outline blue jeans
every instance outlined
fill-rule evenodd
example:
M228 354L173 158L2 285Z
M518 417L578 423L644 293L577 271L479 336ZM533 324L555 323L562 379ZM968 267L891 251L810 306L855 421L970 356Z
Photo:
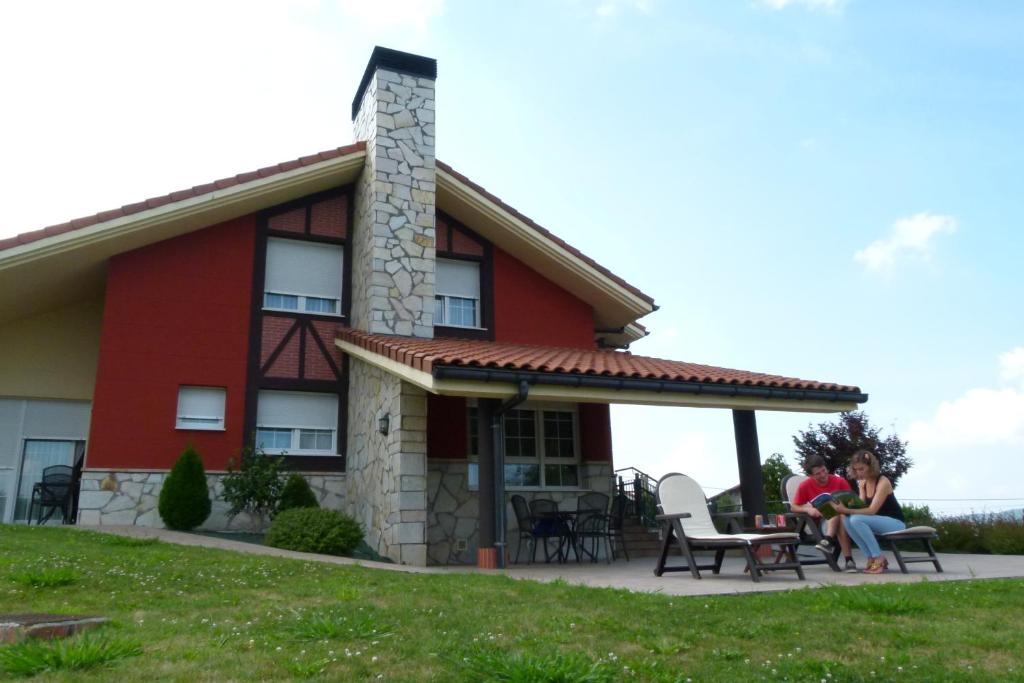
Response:
M854 514L845 516L845 527L850 537L861 550L865 553L868 558L877 558L883 553L875 536L876 533L882 534L906 529L906 524L902 521L891 517L875 515Z

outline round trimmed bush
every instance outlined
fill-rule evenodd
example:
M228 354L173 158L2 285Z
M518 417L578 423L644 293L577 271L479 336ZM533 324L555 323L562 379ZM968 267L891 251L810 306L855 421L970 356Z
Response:
M170 529L187 531L199 526L207 519L211 511L211 505L205 472L201 457L192 446L188 446L179 457L163 484L159 495L158 512L164 523Z
M300 474L292 473L288 478L282 490L278 506L278 513L291 509L300 508L319 508L317 499L306 479Z
M338 511L318 508L293 508L282 512L277 515L264 538L264 545L290 550L335 555L347 555L359 545L363 538L364 532L358 522L351 517Z

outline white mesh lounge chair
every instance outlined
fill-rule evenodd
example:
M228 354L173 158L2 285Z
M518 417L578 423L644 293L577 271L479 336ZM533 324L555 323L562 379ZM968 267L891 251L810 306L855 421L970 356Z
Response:
M722 534L714 527L703 489L691 478L678 472L663 476L657 486L657 500L662 513L657 518L666 524L662 549L654 572L656 576L673 571L690 571L693 577L699 579L701 569L711 569L716 576L720 571L725 552L729 549L743 549L751 578L757 583L765 571L794 570L801 581L805 578L802 568L796 557L796 546L799 542L798 534L790 532L763 534ZM781 546L787 561L768 564L760 563L754 549L764 545ZM678 542L686 561L686 565L666 566L666 560L673 541ZM693 550L715 550L714 564L698 565Z

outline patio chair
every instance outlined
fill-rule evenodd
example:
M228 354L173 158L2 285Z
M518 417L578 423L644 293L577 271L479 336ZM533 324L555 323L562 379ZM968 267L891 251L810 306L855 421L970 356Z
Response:
M801 581L805 579L802 567L796 557L796 547L799 541L798 534L791 532L764 534L751 534L747 533L727 534L719 533L714 527L703 489L691 478L678 472L661 477L657 486L656 497L662 513L656 517L666 525L662 549L654 572L656 576L673 571L690 571L694 578L701 579L700 569L711 569L715 575L720 573L725 551L731 549L741 549L744 553L751 579L758 583L763 573L769 571L794 570ZM771 564L761 563L755 555L758 548L771 545L782 546L788 560ZM686 561L686 565L666 566L666 560L673 541L678 542ZM698 565L693 550L715 550L714 564Z
M33 485L27 519L30 524L34 508L39 507L37 525L42 525L48 521L58 509L62 512L61 522L67 524L71 513L70 506L72 498L73 467L64 465L53 465L44 469L41 481Z
M929 526L920 525L885 534L876 534L877 539L892 552L902 573L909 574L907 564L911 563L928 562L932 563L939 574L943 570L931 542L938 537L937 529ZM800 483L808 477L802 475L790 475L782 481L783 500L788 506L790 498L795 492ZM920 542L925 555L903 556L899 547L899 542ZM817 533L816 543L821 537L820 529L809 516L801 513L790 513L791 515L804 517L811 522L804 525L810 534ZM830 565L835 571L839 571L836 561L838 548L830 558ZM807 560L803 564L810 564L815 561Z
M628 502L625 496L620 494L615 496L612 501L607 530L608 541L612 559L616 559L615 552L615 546L617 542L620 547L625 558L629 562L629 557L625 541L623 528L626 510Z
M546 499L535 499L529 503L530 516L533 523L532 530L533 542L530 562L535 561L537 543L538 539L543 542L545 557L545 562L550 562L552 556L549 550L548 540L553 539L559 541L556 551L559 562L563 562L567 556L567 551L563 552L565 545L571 543L572 536L567 524L560 516L558 506L554 500Z
M800 545L807 546L816 546L824 537L821 528L821 520L817 520L806 513L793 511L791 507L791 501L801 483L808 478L804 475L792 474L785 476L780 485L780 493L781 499L786 509L785 518L794 521L795 531L800 537ZM803 555L798 554L802 564L809 565L827 564L834 572L841 572L838 562L840 549L837 543L832 552L826 554L818 551L811 557Z
M589 555L592 561L596 562L601 542L604 541L606 548L606 559L610 564L611 558L611 549L608 537L609 517L607 513L609 498L606 494L598 492L589 492L580 496L577 500L577 513L573 529L573 547L577 557L577 561L581 559L580 552ZM586 544L589 539L591 550L586 550Z

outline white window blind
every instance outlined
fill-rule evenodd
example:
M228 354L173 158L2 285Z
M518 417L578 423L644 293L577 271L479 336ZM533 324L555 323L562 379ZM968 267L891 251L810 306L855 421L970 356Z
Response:
M257 423L259 427L307 428L336 430L338 414L338 395L307 392L260 391L258 396Z
M278 238L268 238L265 283L265 291L282 294L301 295L331 299L340 299L342 288L343 250L341 246Z
M225 388L209 387L183 386L179 388L176 427L180 429L223 430L225 426L225 410L226 392Z
M479 264L474 262L443 259L438 258L436 262L436 279L435 290L438 295L460 297L480 300L480 273Z

